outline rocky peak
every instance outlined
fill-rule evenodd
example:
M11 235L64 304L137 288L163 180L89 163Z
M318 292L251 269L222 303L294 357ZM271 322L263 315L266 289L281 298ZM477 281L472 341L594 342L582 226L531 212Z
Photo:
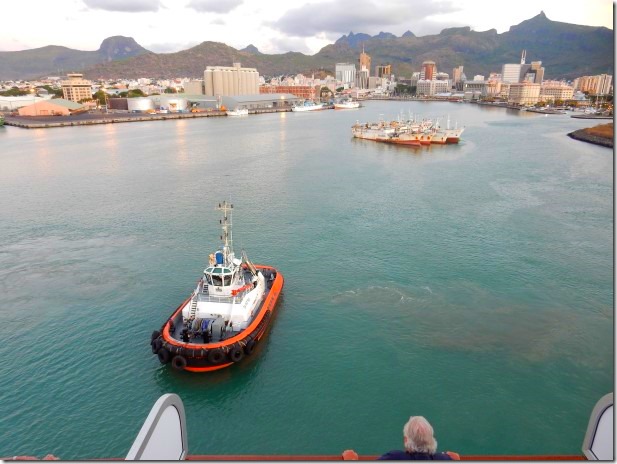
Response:
M109 61L120 58L136 56L147 52L147 50L140 45L131 37L117 36L105 38L99 48L98 52L102 55Z

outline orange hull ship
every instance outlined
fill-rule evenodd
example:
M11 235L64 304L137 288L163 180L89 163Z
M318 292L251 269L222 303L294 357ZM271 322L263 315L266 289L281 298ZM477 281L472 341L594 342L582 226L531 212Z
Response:
M162 364L170 363L174 369L195 372L206 372L221 369L241 361L252 354L256 345L263 337L272 319L284 282L283 275L273 267L252 264L243 252L242 259L236 258L232 249L231 230L231 213L233 206L224 203L218 207L224 213L222 221L224 246L210 257L210 262L193 292L172 314L159 331L153 331L151 339L152 350Z

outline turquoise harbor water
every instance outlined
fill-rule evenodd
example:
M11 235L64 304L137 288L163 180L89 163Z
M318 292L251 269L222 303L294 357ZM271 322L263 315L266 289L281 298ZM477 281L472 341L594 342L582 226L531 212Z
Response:
M181 395L187 411L190 454L334 454L351 447L366 455L401 447L401 427L410 415L424 415L433 423L440 448L467 454L579 454L591 408L600 397L613 389L613 151L566 138L566 133L598 122L447 103L369 102L361 110L271 114L237 119L211 118L41 130L0 128L0 386L0 456L51 453L66 459L125 456L156 398L170 391ZM235 205L234 240L256 263L276 265L287 280L268 339L243 364L209 375L181 374L161 365L150 351L149 337L192 290L212 250L219 245L217 201L230 198ZM449 117L467 127L460 146L398 147L351 139L350 126L355 122L394 118L400 111Z

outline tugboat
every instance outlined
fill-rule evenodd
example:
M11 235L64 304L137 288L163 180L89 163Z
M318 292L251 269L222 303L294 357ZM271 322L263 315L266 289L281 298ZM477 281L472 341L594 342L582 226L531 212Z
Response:
M233 205L223 201L216 209L222 212L221 226L223 246L209 257L209 263L192 294L177 308L159 330L152 333L151 340L152 351L162 364L170 363L174 369L195 372L204 372L218 370L239 362L246 356L250 356L263 336L271 320L284 283L283 275L273 267L253 264L243 250L240 258L235 256L232 246L232 217Z

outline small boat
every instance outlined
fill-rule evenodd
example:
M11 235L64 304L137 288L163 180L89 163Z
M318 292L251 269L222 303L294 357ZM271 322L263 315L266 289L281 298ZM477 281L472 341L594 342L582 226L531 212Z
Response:
M325 108L324 104L320 103L319 104L314 102L315 101L307 100L303 103L292 107L292 111L295 112L302 112L320 110L326 109Z
M152 351L163 365L170 362L174 369L195 372L204 372L218 370L239 362L246 356L250 356L264 335L271 320L284 283L283 275L273 267L253 264L243 251L240 259L235 256L232 246L232 215L233 205L224 202L216 207L223 215L221 221L223 246L209 257L209 263L191 295L177 308L159 330L152 333L151 340Z
M347 100L343 100L334 103L334 108L337 109L355 109L360 107L360 103L358 101L354 101L354 100L349 99Z
M249 113L248 109L244 108L236 108L233 110L227 110L226 113L227 116L245 116L249 114Z

